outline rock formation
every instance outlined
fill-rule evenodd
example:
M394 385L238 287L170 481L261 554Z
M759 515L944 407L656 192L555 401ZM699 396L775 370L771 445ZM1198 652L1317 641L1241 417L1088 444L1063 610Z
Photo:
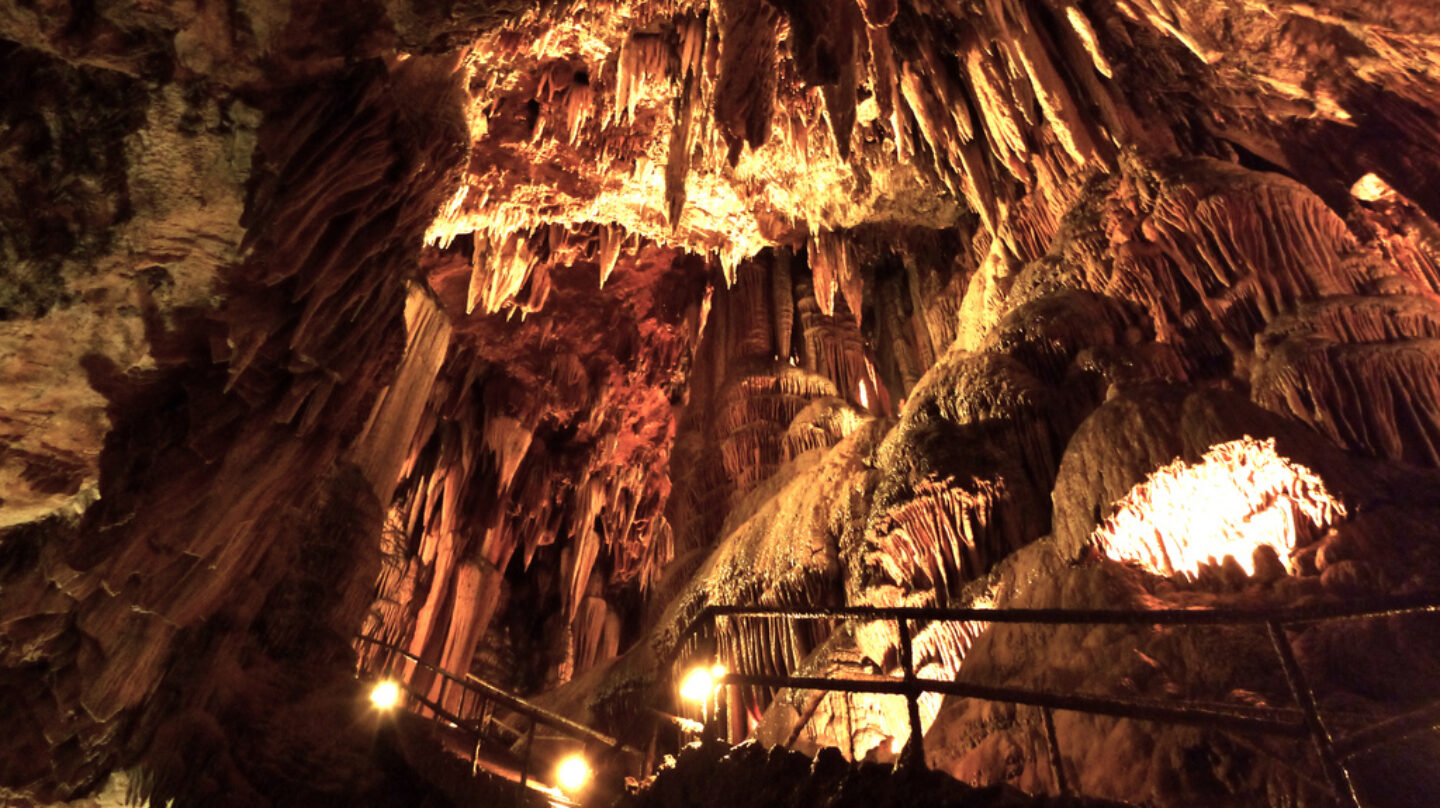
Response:
M699 649L751 674L899 674L899 639L892 622L721 620L695 640L679 633L707 605L1141 608L1278 606L1440 591L1440 11L1428 0L788 0L156 4L0 1L0 712L0 799L31 805L87 797L120 770L155 805L405 803L425 787L362 720L355 671L379 664L355 634L383 638L448 671L473 672L644 746L658 736L651 708L675 712L675 659ZM978 622L919 624L913 648L921 677L1088 693L1289 707L1290 694L1260 630L996 625ZM1324 805L1333 800L1305 743L1059 711L1054 724L1067 782L1084 796L1157 805ZM1424 615L1307 626L1289 635L1324 708L1343 732L1440 698L1440 634ZM891 762L910 737L903 698L750 688L728 694L731 733L869 762ZM920 704L929 765L972 784L1054 792L1040 715L1027 707L927 694ZM1365 805L1428 805L1440 791L1433 730L1349 759ZM442 700L432 674L410 665L408 686Z

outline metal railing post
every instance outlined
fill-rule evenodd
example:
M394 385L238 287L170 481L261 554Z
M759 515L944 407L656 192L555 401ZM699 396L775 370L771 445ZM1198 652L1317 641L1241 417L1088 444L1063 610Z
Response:
M914 669L912 639L907 619L901 618L896 620L899 631L900 650L900 660L904 681L906 686L907 711L911 737L902 753L902 763L907 766L913 765L922 768L926 765L923 744L923 733L919 710L918 696L919 698L918 684Z
M682 631L676 645L680 650L707 619L752 617L783 618L794 621L853 618L870 621L896 620L903 679L881 674L842 678L726 674L711 695L716 709L707 719L721 721L727 740L746 731L739 688L789 688L812 692L786 745L791 745L809 724L825 693L837 692L905 695L911 737L900 757L901 766L926 765L918 698L923 692L1034 706L1041 710L1052 769L1061 794L1069 792L1051 711L1062 709L1092 714L1294 738L1312 738L1331 789L1348 808L1361 808L1361 802L1343 758L1433 727L1440 716L1440 701L1351 733L1336 742L1321 717L1315 695L1299 666L1285 632L1285 625L1440 612L1440 598L1429 593L1300 606L1237 609L1020 609L856 606L812 608L752 606L706 606ZM1039 625L1266 625L1297 707L1284 709L1237 704L1110 697L917 678L910 621L963 621ZM477 742L497 704L529 718L516 806L526 801L536 722L556 727L566 734L630 752L621 742L508 693L471 675L458 676L428 663L390 642L362 635L358 640L389 653L370 655L371 662L383 658L381 669L405 683L404 693L414 712L477 732ZM455 714L444 705L454 684L463 688ZM431 680L423 691L414 687L414 673L423 669ZM652 736L650 756L642 755L643 772L653 760L657 738ZM477 704L481 715L477 722L468 717ZM397 658L403 672L395 677ZM436 692L439 704L426 696ZM472 755L472 771L479 757Z
M730 743L730 722L728 698L728 687L723 684L716 686L714 697L716 701L716 737L728 744Z
M1315 697L1298 664L1282 624L1277 621L1269 621L1267 628L1293 698L1302 711L1324 771L1336 793L1336 797L1342 804L1360 808L1361 804L1348 771L1335 753L1333 740L1321 717Z
M716 724L719 707L718 688L713 688L702 704L702 739L708 741L717 737Z
M1069 792L1063 768L1063 762L1060 752L1058 740L1054 724L1052 710L1048 707L1040 707L1041 714L1050 764L1053 772L1058 795L1066 796Z
M523 808L525 801L532 755L536 723L532 717L530 721L525 740L525 750L522 760L522 764L516 792L516 808Z

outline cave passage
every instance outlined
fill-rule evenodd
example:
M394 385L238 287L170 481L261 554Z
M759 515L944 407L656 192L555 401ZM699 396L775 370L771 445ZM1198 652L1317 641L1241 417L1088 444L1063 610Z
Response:
M1440 549L1440 9L1433 0L542 0L164 4L0 1L0 803L22 806L439 806L522 802L595 805L1092 805L1405 808L1440 803Z

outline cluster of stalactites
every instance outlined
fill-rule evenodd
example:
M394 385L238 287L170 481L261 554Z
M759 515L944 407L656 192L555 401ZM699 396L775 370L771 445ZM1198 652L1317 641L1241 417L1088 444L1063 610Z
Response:
M1087 166L1112 164L1116 148L1141 131L1109 80L1113 71L1095 24L1073 3L1054 9L1040 3L994 3L946 10L954 23L936 28L924 7L901 9L890 3L791 4L782 11L759 0L718 0L711 8L654 18L644 30L598 25L594 41L563 35L532 44L504 34L478 43L471 64L479 89L472 115L477 139L494 134L501 96L521 91L539 108L527 137L537 145L554 137L560 152L538 145L537 159L598 161L601 177L624 177L631 191L596 190L648 199L649 188L663 186L663 227L626 220L625 227L700 253L719 254L731 270L780 231L745 237L710 222L740 211L712 210L716 204L747 207L774 205L765 188L749 188L768 174L752 167L742 180L733 169L746 149L803 170L818 150L859 177L898 160L933 178L978 213L989 233L1015 242L1011 250L1022 255L1025 232L1011 233L1008 213L1029 192L1038 192L1040 205L1063 210L1071 178ZM510 199L515 181L474 175L431 232L445 242L456 233L484 229L500 268L478 296L490 311L520 291L524 272L504 265L529 263L512 230L530 233L557 217L575 222L598 212L569 186L540 205ZM782 233L809 237L821 309L829 314L837 289L859 316L859 275L836 230L840 209L827 213L778 210ZM704 220L685 217L700 174L705 174ZM714 196L715 182L741 185L728 201ZM1136 20L1160 19L1175 32L1174 14L1147 12Z
M1220 64L1192 4L1178 0L1121 0L1111 9L1061 0L987 0L979 3L801 2L777 5L756 0L717 0L707 5L659 3L618 15L608 6L537 12L479 40L471 56L472 130L478 142L525 143L505 160L479 161L466 186L431 230L444 243L457 232L485 231L476 252L495 267L479 272L472 302L492 312L523 291L537 232L550 222L618 222L627 231L700 254L718 256L731 282L740 263L768 244L809 239L817 302L829 314L838 291L858 318L859 274L844 242L846 229L866 220L916 216L916 211L866 212L868 188L900 166L973 209L982 225L971 251L980 259L996 244L1021 263L1040 257L1085 177L1115 167L1125 149L1164 154L1178 150L1166 113L1117 67L1145 40L1162 65L1195 58L1230 82L1235 70ZM817 208L790 194L781 165L803 172L818 158L846 188ZM503 121L517 100L537 108L523 133L510 132ZM528 163L565 167L557 172L520 172L505 163L516 156ZM1321 87L1313 100L1322 116L1345 119ZM1257 79L1237 92L1289 92L1277 82ZM531 288L526 305L543 304L543 295Z
M659 508L669 488L664 467L588 462L577 471L565 465L575 459L552 455L535 437L538 423L497 413L474 418L469 377L462 373L437 387L400 474L400 482L387 523L388 563L378 580L377 609L367 629L404 643L412 653L453 671L467 671L480 643L504 605L502 578L518 552L527 568L540 547L565 540L560 555L560 591L564 623L570 629L562 680L616 653L620 621L598 592L613 581L634 582L644 591L673 553L669 528ZM450 370L475 359L462 352L446 364ZM599 578L601 556L609 558L610 579Z
M702 468L685 470L675 489L679 499L674 509L706 514L745 495L773 475L784 464L810 449L830 447L856 429L869 413L884 414L890 410L889 396L878 376L870 350L854 318L820 313L805 281L796 277L802 265L788 251L778 250L741 264L736 285L711 291L705 329L692 377L691 399L700 415L695 417ZM688 520L683 545L692 548L713 543L718 520Z
M613 223L569 226L558 223L544 224L531 228L524 213L512 210L507 214L498 214L488 229L474 231L470 276L464 313L490 314L517 309L523 316L543 309L552 289L551 268L584 262L595 263L599 269L598 286L603 288L623 255L635 256L641 248L641 237ZM457 233L432 233L431 237L439 246L447 246Z
M1274 439L1258 440L1249 437L1213 446L1196 464L1178 460L1155 471L1123 497L1093 534L1094 544L1109 558L1138 563L1157 575L1195 577L1204 565L1219 566L1231 557L1248 574L1255 574L1258 548L1268 548L1270 558L1286 563L1297 550L1346 515L1346 509L1312 470L1277 453Z

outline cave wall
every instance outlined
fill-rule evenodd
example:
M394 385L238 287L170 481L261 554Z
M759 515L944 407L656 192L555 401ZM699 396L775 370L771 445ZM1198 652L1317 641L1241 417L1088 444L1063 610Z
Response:
M474 671L645 743L649 706L672 705L676 631L707 603L1084 606L1247 605L1434 590L1440 450L1436 16L1426 3L1143 0L717 2L245 4L241 7L60 4L0 6L0 262L0 691L18 709L0 750L0 788L29 800L83 795L123 767L156 799L300 803L384 787L346 723L354 700L352 635L375 634L454 672ZM1250 637L935 624L916 635L920 674L1147 695L1192 694L1282 704L1285 689ZM1318 792L1291 764L1304 749L1062 713L1056 731L1081 791L1156 804L1311 804ZM1437 652L1418 623L1398 620L1296 634L1325 705L1358 714L1399 710L1433 697ZM756 689L729 697L736 732L888 762L909 737L899 699L826 697ZM927 696L922 705L931 764L970 782L1051 788L1036 717L1023 710ZM730 665L761 673L895 671L897 638L885 624L793 628L724 622L700 642ZM1400 806L1432 794L1433 738L1355 764L1367 799ZM417 690L435 692L425 672L399 668ZM361 648L362 669L396 664Z
M669 521L676 529L676 557L650 610L655 627L602 678L555 697L603 721L670 698L674 634L704 603L1005 604L1072 606L1253 603L1429 589L1434 564L1424 515L1434 494L1429 314L1435 290L1423 220L1430 113L1413 106L1433 81L1421 18L1370 9L1151 3L988 3L820 15L802 5L733 4L711 10L702 46L687 15L631 35L579 75L573 50L533 91L518 65L543 64L588 35L498 41L499 62L477 67L498 109L533 99L532 141L487 129L497 147L568 167L562 181L496 164L456 207L451 227L500 229L599 213L642 235L709 251L725 284L714 283L677 438ZM1041 685L1228 696L1284 702L1284 684L1260 664L1197 664L1221 655L1203 637L1161 662L1141 638L1100 634L1065 641L971 625L927 628L916 641L924 675L1015 678L1010 658ZM1077 758L1070 780L1104 796L1155 801L1316 799L1314 786L1282 764L1304 749L1256 750L1228 739L1112 721L1065 721L1060 745L1101 755L1114 738L1125 762ZM982 706L926 699L934 762L969 780L1052 787L1035 718ZM723 661L757 672L894 671L896 638L882 626L859 627L853 636L722 623L712 640ZM731 702L775 742L799 738L889 760L907 733L895 700L794 697L790 716L760 713L784 693L753 692ZM1347 682L1333 649L1377 640L1362 632L1301 642L1307 665L1329 673L1327 699L1379 712L1423 702L1422 674L1402 685ZM716 173L744 195L749 216L711 236ZM779 62L728 57L725 40L764 41L779 39ZM1380 161L1376 142L1413 137L1407 168ZM1075 650L1105 641L1135 664L1111 663ZM1400 803L1435 786L1422 783L1368 797ZM749 228L773 249L735 260ZM1393 669L1430 670L1431 652L1415 649ZM1393 533L1369 511L1416 514ZM1398 474L1385 495L1360 480ZM1408 645L1397 623L1381 644ZM604 105L613 58L615 108ZM570 160L588 145L601 163ZM1202 496L1218 514L1185 506ZM988 658L965 668L973 646ZM837 159L851 176L832 183Z
M92 11L55 9L68 27L22 9L6 10L6 132L6 468L3 602L5 735L0 791L9 799L51 800L86 794L114 770L128 768L139 796L182 804L309 802L324 794L385 792L365 736L336 737L332 727L350 725L356 698L348 640L368 606L379 562L380 480L367 478L352 450L382 387L395 375L404 345L404 309L418 244L466 149L460 117L417 113L454 89L445 62L420 58L391 70L374 57L299 83L187 75L169 41L161 49L133 16L134 37L121 37Z

